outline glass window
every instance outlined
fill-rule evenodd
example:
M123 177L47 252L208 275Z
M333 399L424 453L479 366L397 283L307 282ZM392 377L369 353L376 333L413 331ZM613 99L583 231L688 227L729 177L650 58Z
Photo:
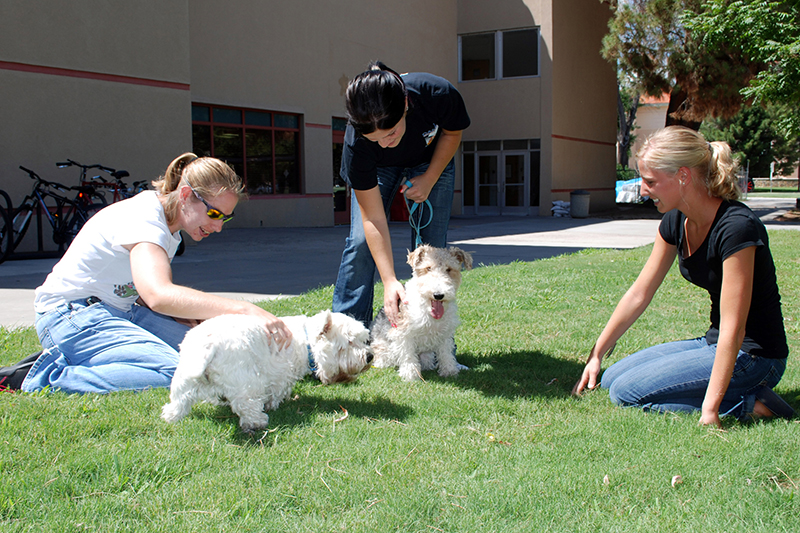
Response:
M518 29L477 34L459 35L459 46L461 74L461 81L513 78L538 75L539 35L539 28Z
M528 140L524 139L525 140L503 140L503 150L528 150Z
M495 79L495 32L491 33L467 35L461 36L461 60L462 80L470 80Z
M465 206L474 206L475 188L475 153L470 153L463 156L463 171L462 190L463 202Z
M211 126L199 125L195 124L192 128L193 144L193 153L200 157L206 157L211 156L212 152L211 147Z
M477 150L482 151L501 150L501 141L498 140L494 141L477 141Z
M245 111L245 122L247 125L262 126L267 127L271 126L271 115L270 113L254 111Z
M192 120L193 150L197 155L217 157L231 165L238 174L244 178L249 195L301 194L299 154L300 154L300 115L279 114L265 111L192 104Z
M213 120L218 123L237 124L241 124L242 122L241 110L225 108L214 108L213 113Z
M192 120L200 122L210 122L210 108L203 106L198 106L192 105Z
M275 114L275 126L279 128L298 128L298 117L294 115Z
M538 31L535 29L527 29L523 30L506 31L502 33L503 52L502 69L502 77L506 78L538 75Z
M246 163L248 189L251 194L258 195L273 194L273 175L272 152L272 132L269 130L248 130L246 135L247 155L247 165Z

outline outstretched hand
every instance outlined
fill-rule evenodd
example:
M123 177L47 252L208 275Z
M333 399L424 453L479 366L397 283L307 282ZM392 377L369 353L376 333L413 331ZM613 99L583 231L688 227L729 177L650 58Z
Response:
M405 300L406 297L403 285L399 281L395 280L384 286L384 311L393 327L396 326L399 316L399 307L400 303L407 303Z
M601 361L599 357L593 357L591 355L584 369L581 377L572 390L573 395L578 396L586 389L593 389L597 387L601 366Z

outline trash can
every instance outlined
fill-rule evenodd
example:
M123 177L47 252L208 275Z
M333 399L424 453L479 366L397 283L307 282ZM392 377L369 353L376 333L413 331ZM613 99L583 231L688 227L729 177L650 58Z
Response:
M570 193L570 216L573 218L587 218L589 213L590 192L583 190L575 190Z

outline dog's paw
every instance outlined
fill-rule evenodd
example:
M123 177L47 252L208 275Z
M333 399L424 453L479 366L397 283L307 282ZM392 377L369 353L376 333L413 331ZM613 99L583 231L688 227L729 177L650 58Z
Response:
M398 372L402 380L409 382L420 380L422 379L420 367L412 364L400 365Z
M253 433L257 431L262 431L267 428L269 421L269 417L266 413L262 413L263 416L254 416L247 418L240 418L240 426L243 431L249 433Z
M440 366L437 374L441 377L450 377L458 375L460 369L456 366Z
M170 423L175 423L182 419L185 415L187 410L182 408L180 404L174 402L166 404L162 407L162 411L161 418Z

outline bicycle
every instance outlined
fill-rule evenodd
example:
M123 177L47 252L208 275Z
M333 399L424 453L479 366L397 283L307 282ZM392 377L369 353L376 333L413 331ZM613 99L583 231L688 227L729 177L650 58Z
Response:
M131 175L125 170L118 170L98 164L90 165L83 165L68 158L65 162L56 162L57 168L65 168L71 166L75 166L81 168L81 174L79 180L80 185L86 187L90 187L100 196L105 197L104 192L108 189L113 191L112 203L134 196L137 193L147 188L146 182L142 181L134 182L131 188L122 179ZM114 181L109 181L99 174L87 179L87 170L96 168L106 173L112 177Z
M61 184L44 180L33 171L20 165L21 170L28 173L29 177L35 181L32 192L25 197L20 206L12 210L10 231L11 239L10 252L14 251L21 243L30 225L35 210L38 224L38 252L44 252L42 216L46 219L53 231L53 242L58 245L58 253L63 253L65 246L71 242L88 219L106 205L105 199L89 188L85 187L67 187ZM76 198L69 198L66 193L77 190Z
M4 199L6 207L0 206L0 264L12 253L13 235L13 224L10 212L11 206L11 201L9 195L0 189L0 194Z

